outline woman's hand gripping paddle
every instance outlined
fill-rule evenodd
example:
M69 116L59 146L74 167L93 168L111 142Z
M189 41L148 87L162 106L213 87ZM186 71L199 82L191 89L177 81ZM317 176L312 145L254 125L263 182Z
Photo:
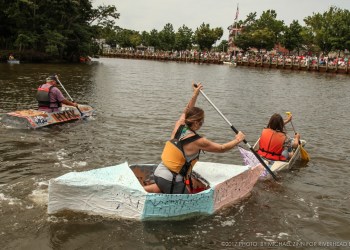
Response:
M304 149L300 140L298 141L300 148L300 155L302 160L308 162L310 159L309 155L305 149ZM294 132L296 135L296 131L292 122L292 120L290 120L290 122L292 126ZM287 116L291 116L293 114L290 112L286 112Z
M263 166L276 181L277 181L277 177L276 176L266 164L259 154L257 154L257 153L248 142L244 139L243 141L252 152L259 161ZM201 89L200 92L205 98L214 108L221 116L230 126L233 131L237 134L239 132L230 122L221 112L214 104L206 95ZM195 86L197 86L196 83Z

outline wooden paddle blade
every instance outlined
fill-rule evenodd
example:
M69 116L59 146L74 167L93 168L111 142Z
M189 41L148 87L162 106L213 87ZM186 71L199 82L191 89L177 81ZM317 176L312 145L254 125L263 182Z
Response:
M300 145L300 154L301 158L303 161L307 161L307 163L310 159L309 155L305 149L304 149L302 145Z

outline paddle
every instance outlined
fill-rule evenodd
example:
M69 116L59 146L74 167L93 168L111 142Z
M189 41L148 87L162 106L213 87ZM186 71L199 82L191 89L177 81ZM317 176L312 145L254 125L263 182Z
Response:
M243 141L252 152L259 161L269 173L277 182L277 178L276 176L266 164L260 156L245 139ZM239 132L230 122L221 112L214 104L206 95L201 89L200 92L206 99L214 108L221 116L230 126L233 131L237 134ZM194 86L197 87L196 83Z
M300 140L298 141L300 148L300 153L301 159L308 162L310 159L309 155L305 149L303 147ZM296 135L296 131L292 122L292 119L290 122L294 132ZM290 116L291 114L291 112L286 112L287 116Z
M74 101L67 91L64 87L60 80L59 80L57 75L55 75L57 81L63 89L73 103ZM78 104L76 107L77 109L80 113L81 117L85 116L84 115L80 109L79 110Z

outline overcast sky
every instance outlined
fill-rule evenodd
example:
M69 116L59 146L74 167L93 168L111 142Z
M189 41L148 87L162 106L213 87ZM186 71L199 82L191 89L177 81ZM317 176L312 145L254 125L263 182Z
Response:
M139 31L150 31L154 29L161 31L166 24L170 23L174 26L175 33L183 24L195 31L202 23L209 23L211 28L222 27L224 31L223 39L228 39L228 32L227 27L233 23L236 14L237 4L239 5L239 20L244 20L249 13L257 12L258 18L264 10L272 9L276 11L278 20L282 20L288 25L294 20L298 20L301 25L304 25L303 18L310 16L314 13L322 13L328 10L330 6L336 6L342 9L350 9L350 0L243 0L239 1L235 0L92 0L93 6L104 5L115 5L121 17L117 20L117 25L123 28Z

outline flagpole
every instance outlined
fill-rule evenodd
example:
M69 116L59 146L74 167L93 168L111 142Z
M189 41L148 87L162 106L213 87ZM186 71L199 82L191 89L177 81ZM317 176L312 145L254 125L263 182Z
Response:
M237 35L237 25L238 19L239 9L239 5L237 2L237 6L235 20L235 27L236 25L235 29L234 42L235 42ZM237 47L235 43L233 44L235 44L234 51L234 56L236 59L236 51Z

